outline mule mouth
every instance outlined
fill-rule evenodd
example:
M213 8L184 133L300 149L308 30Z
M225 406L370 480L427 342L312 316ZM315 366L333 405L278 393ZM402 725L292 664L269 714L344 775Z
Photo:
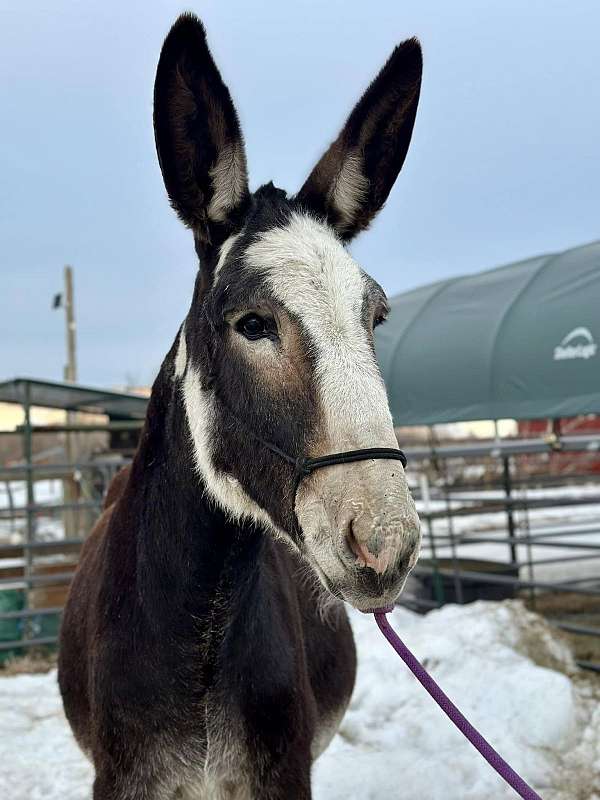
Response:
M350 588L343 592L343 600L356 609L364 613L371 613L378 609L395 605L403 590L408 577L408 573L403 578L400 585L394 589L375 597L362 595Z
M351 570L335 577L328 574L320 565L314 554L307 554L307 560L325 590L335 598L347 603L361 612L369 613L376 609L394 604L403 590L413 565L399 574L384 576L379 576L368 568L359 570ZM339 562L343 564L341 557Z

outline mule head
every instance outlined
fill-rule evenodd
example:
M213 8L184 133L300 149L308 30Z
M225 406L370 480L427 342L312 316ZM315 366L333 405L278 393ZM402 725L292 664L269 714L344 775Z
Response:
M383 289L360 269L343 245L368 225L385 201L406 156L415 119L421 79L421 51L416 40L408 40L395 49L297 195L291 198L271 184L249 193L245 152L239 122L229 93L211 57L202 24L190 14L177 20L163 45L155 85L154 123L159 160L171 204L193 233L200 266L192 304L173 351L173 378L180 388L197 467L208 495L231 516L255 520L301 553L330 592L364 610L394 600L417 558L420 539L418 517L399 461L377 460L326 467L298 482L292 465L263 444L269 442L288 455L312 457L363 447L397 447L385 389L375 358L373 329L386 318L387 304Z

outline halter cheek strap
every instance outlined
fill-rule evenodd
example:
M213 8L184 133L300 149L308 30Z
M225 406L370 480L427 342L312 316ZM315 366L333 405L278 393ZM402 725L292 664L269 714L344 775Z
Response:
M245 428L250 435L268 449L293 466L296 474L297 483L318 469L330 466L374 459L380 459L399 460L405 468L408 462L405 453L400 449L383 447L365 448L349 451L340 452L314 458L308 458L302 457L294 458L277 446L254 433L250 428Z
M222 404L231 416L235 418L238 422L250 436L269 450L293 466L296 478L296 489L302 479L318 469L330 466L367 460L376 459L399 460L405 469L407 463L407 459L405 454L401 449L384 447L365 448L331 454L314 458L301 457L293 457L273 443L263 438L253 431L237 413L225 402L220 398Z

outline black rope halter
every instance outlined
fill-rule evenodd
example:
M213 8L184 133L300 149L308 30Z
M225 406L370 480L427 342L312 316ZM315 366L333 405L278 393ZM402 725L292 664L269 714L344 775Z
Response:
M340 452L314 458L299 457L295 458L291 456L272 443L252 433L255 438L268 449L282 458L293 466L299 480L317 470L324 467L373 459L391 459L400 461L405 468L407 464L407 459L405 454L402 450L395 448L378 447L374 448L365 448L349 451Z
M374 459L387 459L400 461L405 469L407 462L406 454L400 449L384 447L364 448L331 454L314 458L309 458L301 456L295 458L271 442L262 438L244 423L236 413L226 406L228 410L254 439L294 467L296 478L296 484L316 470L329 466Z

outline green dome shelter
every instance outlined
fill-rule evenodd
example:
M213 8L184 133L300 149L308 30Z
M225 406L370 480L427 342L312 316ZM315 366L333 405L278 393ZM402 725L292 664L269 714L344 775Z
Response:
M392 297L389 321L376 330L376 349L389 397L395 426L426 425L470 420L512 418L516 419L561 418L600 412L600 241L558 253L539 256L488 271L438 282Z

